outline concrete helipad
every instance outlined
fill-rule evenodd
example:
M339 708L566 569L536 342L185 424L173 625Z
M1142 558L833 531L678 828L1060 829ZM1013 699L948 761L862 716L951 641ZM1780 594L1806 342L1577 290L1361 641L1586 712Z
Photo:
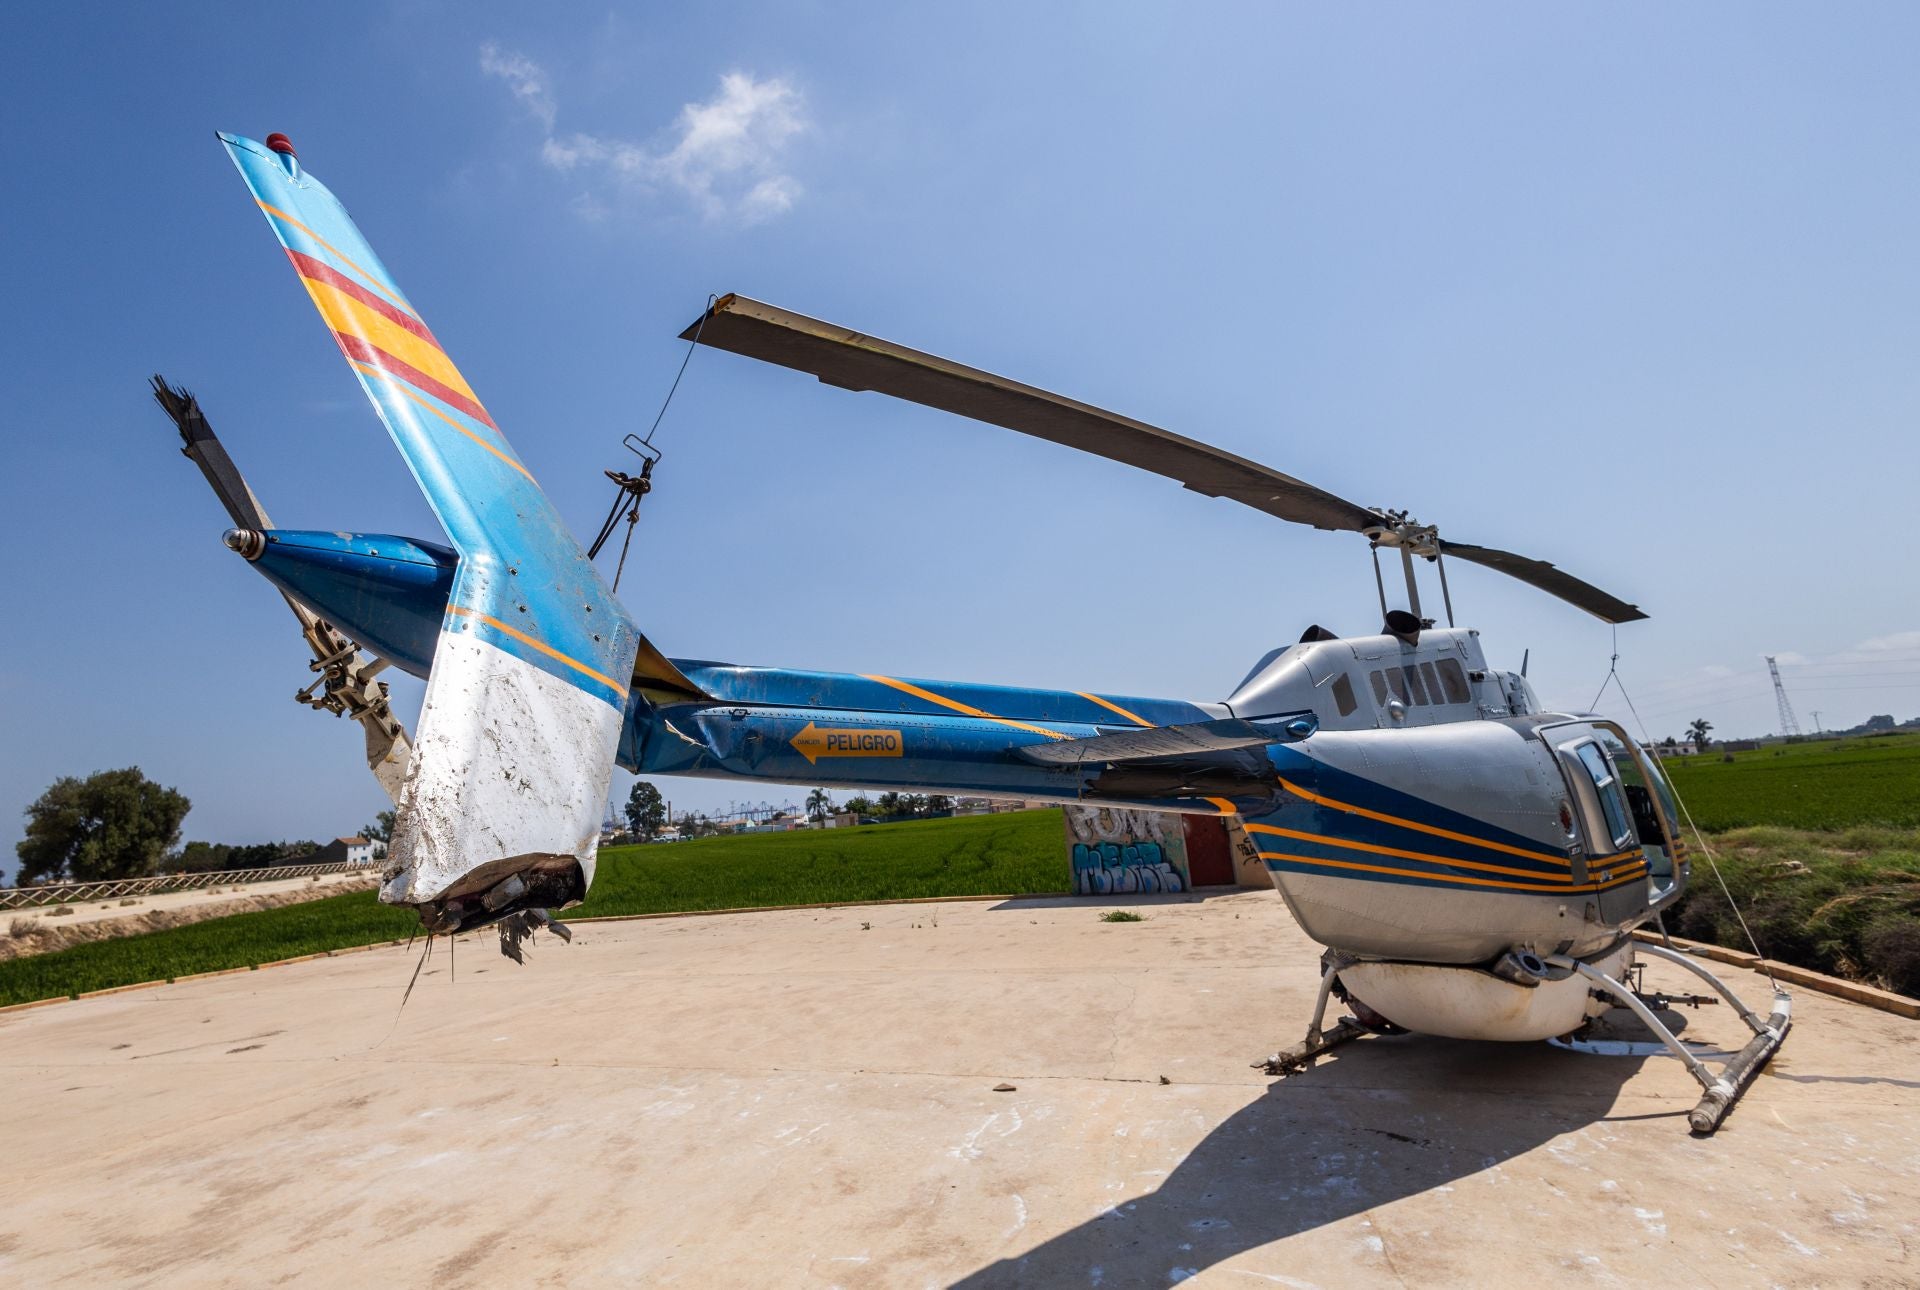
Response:
M1618 1284L1904 1286L1920 1280L1920 1024L1799 991L1793 1036L1716 1138L1693 1140L1684 1124L1695 1090L1675 1061L1411 1038L1362 1040L1307 1074L1276 1082L1247 1063L1297 1035L1310 1001L1317 954L1269 892L1140 904L1146 923L1103 924L1083 901L896 906L579 925L573 946L547 941L518 969L473 938L460 943L454 981L440 952L395 1022L414 957L393 949L41 1008L0 1019L0 1281L10 1285L1138 1286ZM1689 1038L1732 1044L1745 1033L1724 1007L1690 1014ZM1759 1002L1765 983L1727 969Z

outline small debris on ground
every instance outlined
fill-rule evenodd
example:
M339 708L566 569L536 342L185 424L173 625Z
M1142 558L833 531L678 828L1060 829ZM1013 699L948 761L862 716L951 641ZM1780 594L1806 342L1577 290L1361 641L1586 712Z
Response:
M1016 1086L1010 1083L1003 1082L994 1086L992 1091L999 1092L1008 1092L1017 1091Z
M1170 1085L1172 1081L1166 1075L1159 1075L1159 1083L1162 1085Z

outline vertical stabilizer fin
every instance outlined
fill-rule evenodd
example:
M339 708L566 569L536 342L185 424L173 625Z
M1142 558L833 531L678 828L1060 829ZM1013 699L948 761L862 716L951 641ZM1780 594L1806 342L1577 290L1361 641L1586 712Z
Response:
M357 378L389 430L459 557L396 820L382 900L419 907L428 926L444 931L494 921L516 911L577 902L591 881L602 813L640 636L473 390L335 197L303 168L283 135L260 142L222 133L222 141Z

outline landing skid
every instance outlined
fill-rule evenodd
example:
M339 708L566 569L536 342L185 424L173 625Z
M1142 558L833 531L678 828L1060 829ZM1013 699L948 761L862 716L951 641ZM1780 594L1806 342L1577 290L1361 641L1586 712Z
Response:
M1347 1042L1371 1032L1352 1017L1344 1017L1329 1031L1323 1032L1315 1027L1304 1042L1272 1054L1252 1066L1269 1075L1283 1076L1309 1069L1316 1058Z
M1748 1043L1715 1072L1669 1030L1631 987L1569 957L1556 955L1545 959L1550 965L1575 970L1628 1009L1671 1054L1681 1060L1705 1092L1688 1117L1690 1129L1702 1137L1715 1132L1757 1073L1780 1047L1791 1027L1791 997L1776 986L1771 1016L1763 1022L1725 983L1680 952L1643 943L1637 951L1671 962L1697 975L1738 1012L1753 1033Z
M1325 1014L1340 970L1350 965L1350 960L1333 956L1324 972L1317 996L1314 1014L1305 1041L1274 1053L1252 1065L1270 1075L1283 1076L1308 1069L1316 1058L1373 1030L1354 1017L1342 1017L1331 1030L1322 1030Z
M1680 1060L1703 1088L1703 1095L1688 1117L1690 1129L1702 1137L1715 1132L1757 1073L1780 1047L1791 1027L1791 997L1776 986L1771 1014L1764 1022L1724 982L1685 955L1670 949L1642 944L1637 952L1672 962L1703 980L1722 1000L1735 1009L1753 1033L1748 1043L1715 1071L1667 1027L1632 986L1586 964L1562 955L1546 956L1547 964L1579 973L1595 988L1631 1011L1666 1051ZM1310 1068L1315 1059L1356 1038L1378 1030L1353 1017L1342 1017L1330 1030L1322 1028L1326 1011L1340 971L1351 965L1351 960L1331 957L1323 975L1307 1037L1300 1043L1274 1053L1252 1065L1270 1075L1284 1076ZM1692 996L1655 996L1655 1001L1713 1002L1709 998Z

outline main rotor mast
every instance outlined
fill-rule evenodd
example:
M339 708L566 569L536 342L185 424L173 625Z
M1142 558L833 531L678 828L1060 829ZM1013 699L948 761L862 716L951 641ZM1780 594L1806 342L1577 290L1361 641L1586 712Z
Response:
M1423 616L1414 563L1415 556L1424 558L1437 565L1448 627L1455 626L1444 562L1443 548L1434 525L1420 525L1404 511L1390 511L1376 508L1374 512L1381 521L1360 530L1369 539L1383 620L1392 612L1387 605L1378 554L1380 547L1397 549L1401 557L1411 616L1423 628L1433 624Z

